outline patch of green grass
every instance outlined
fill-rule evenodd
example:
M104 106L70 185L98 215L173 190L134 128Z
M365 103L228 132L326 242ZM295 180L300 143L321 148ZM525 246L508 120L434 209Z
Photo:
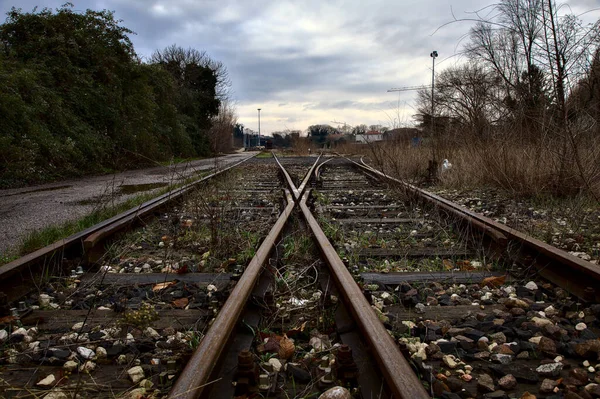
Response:
M273 156L272 152L268 151L270 152L263 151L254 158L272 158Z

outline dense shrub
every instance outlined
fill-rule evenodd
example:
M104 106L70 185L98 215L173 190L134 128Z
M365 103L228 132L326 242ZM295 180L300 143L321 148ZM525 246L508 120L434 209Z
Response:
M219 102L215 93L216 78L214 70L205 65L188 65L188 86L185 91L165 63L145 64L140 62L128 37L132 32L120 24L109 11L87 11L77 14L68 5L54 11L47 9L26 13L14 8L9 12L5 23L0 26L0 161L0 186L9 186L130 167L176 157L190 157L210 153L207 134L213 117L218 114Z

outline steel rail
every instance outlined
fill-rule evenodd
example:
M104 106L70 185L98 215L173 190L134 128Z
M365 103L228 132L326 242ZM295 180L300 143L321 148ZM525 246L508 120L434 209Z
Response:
M402 186L437 206L444 208L474 224L479 224L490 230L494 230L511 240L517 241L536 252L541 254L588 277L579 277L579 281L586 287L591 287L596 291L592 295L600 300L600 266L584 260L544 242L503 224L497 222L491 219L452 202L442 197L388 175L368 165L362 159L363 165L351 160L355 164ZM556 267L550 268L545 265L539 268L540 274L556 284L583 298L581 287L577 287L567 284L574 279L573 274ZM593 278L591 282L589 277ZM565 277L569 279L564 281Z
M168 395L172 399L194 399L200 396L205 386L209 385L209 379L231 334L258 279L263 265L276 245L276 241L283 229L295 205L292 195L286 190L287 205L275 224L262 243L233 290L219 312L207 334L203 337L198 347L190 359Z
M59 251L63 251L78 243L80 243L90 236L102 230L109 231L111 227L119 224L124 225L123 220L131 221L140 215L163 205L167 202L179 197L196 185L236 167L257 155L255 154L236 163L177 189L171 191L137 206L81 231L35 251L0 267L0 278L4 279L13 275L26 267L52 257Z
M387 383L395 398L411 399L420 398L430 398L423 386L400 351L398 347L373 310L351 275L312 214L306 204L311 190L307 190L300 201L301 210L318 244L321 251L325 257L330 270L336 281L346 303L358 324L382 372Z
M294 194L294 200L297 201L301 199L301 197L305 190L307 184L310 179L312 174L321 158L322 152L309 170L305 176L299 188L296 187L292 180L290 175L280 162L273 152L273 156L276 162L280 168L288 184L289 188Z

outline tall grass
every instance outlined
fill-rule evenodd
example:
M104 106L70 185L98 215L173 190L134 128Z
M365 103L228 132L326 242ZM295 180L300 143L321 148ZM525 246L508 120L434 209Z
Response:
M348 153L357 153L367 156L371 165L389 174L413 183L420 183L428 178L428 163L432 158L434 146L439 160L448 159L453 166L450 170L439 174L439 184L451 188L494 187L501 188L517 196L529 197L547 195L559 197L569 197L581 195L587 195L597 199L600 195L600 142L592 135L575 135L575 144L566 146L564 137L550 135L534 138L519 137L509 132L485 137L473 135L463 135L456 132L431 140L426 140L419 146L415 147L406 142L380 142L363 145L346 146L339 149Z

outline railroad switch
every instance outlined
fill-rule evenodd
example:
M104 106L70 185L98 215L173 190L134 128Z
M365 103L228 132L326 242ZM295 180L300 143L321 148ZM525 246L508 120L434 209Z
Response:
M349 385L354 387L358 386L358 379L359 373L358 368L356 364L353 359L352 353L352 349L347 345L341 345L337 352L336 357L336 362L334 363L334 367L336 372L337 378L345 384L343 385Z
M247 350L243 350L238 355L238 363L237 370L235 374L236 385L235 390L235 395L237 396L246 394L251 392L255 392L258 390L259 374L258 368L254 361L252 353Z

